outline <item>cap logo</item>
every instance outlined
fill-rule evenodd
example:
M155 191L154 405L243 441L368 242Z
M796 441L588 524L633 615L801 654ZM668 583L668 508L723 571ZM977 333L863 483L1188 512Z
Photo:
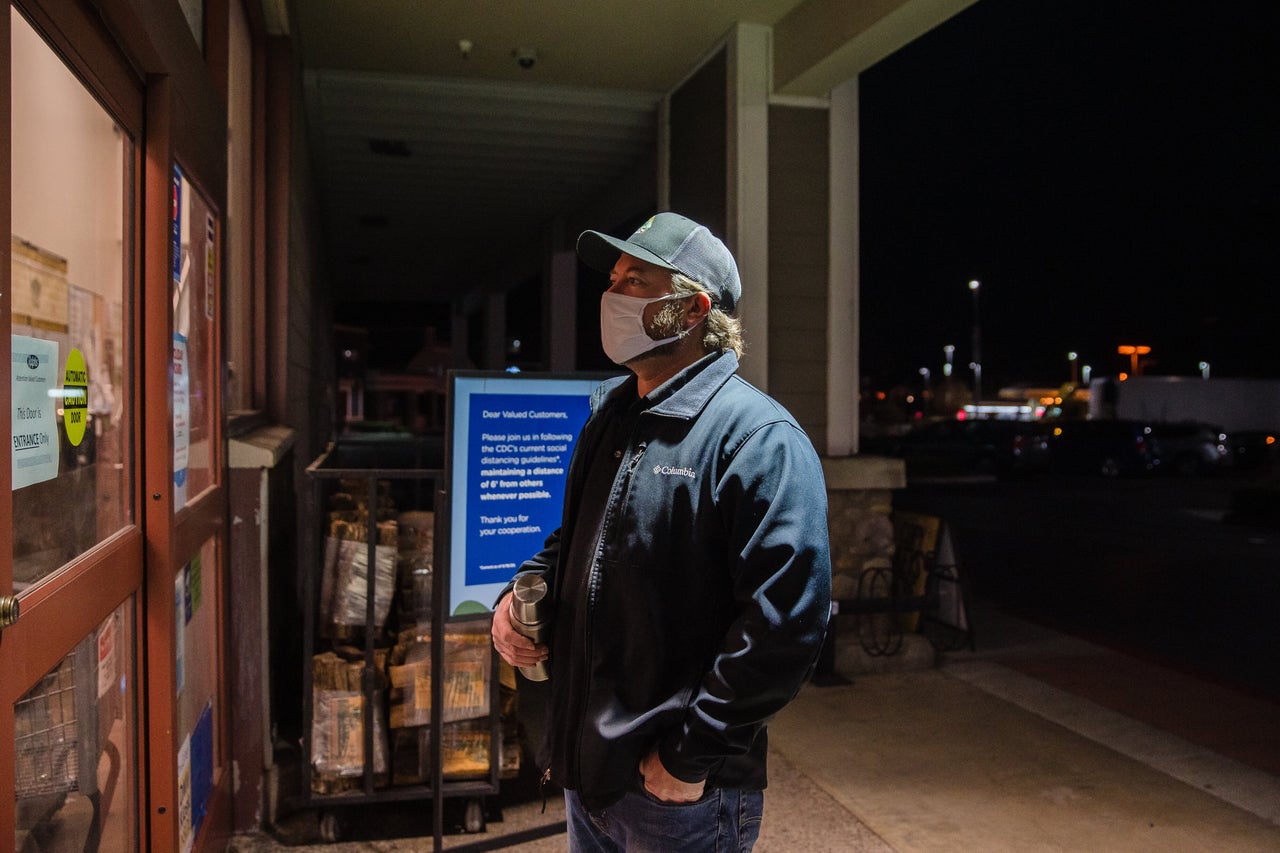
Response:
M640 226L635 233L636 235L644 233L652 227L654 221L654 217L650 217L647 221Z

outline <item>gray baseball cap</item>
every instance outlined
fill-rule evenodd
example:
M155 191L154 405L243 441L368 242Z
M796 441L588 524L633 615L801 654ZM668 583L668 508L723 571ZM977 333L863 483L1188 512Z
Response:
M725 245L704 226L676 213L662 212L650 218L625 240L589 230L582 233L577 240L577 254L588 266L602 272L610 272L617 261L620 252L677 272L700 283L716 296L716 302L722 310L733 313L741 294L741 285L735 260Z

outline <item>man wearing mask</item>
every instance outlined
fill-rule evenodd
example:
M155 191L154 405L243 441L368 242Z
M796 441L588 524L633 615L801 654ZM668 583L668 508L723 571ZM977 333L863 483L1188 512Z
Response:
M555 622L548 646L536 645L512 629L507 592L496 607L492 632L496 651L517 668L545 661L551 672L544 775L565 789L570 851L749 851L758 835L766 778L766 722L792 699L811 672L824 637L831 603L825 491L820 464L808 438L782 406L735 375L743 342L735 311L742 291L736 264L726 247L706 227L673 213L659 213L625 240L587 230L576 246L584 263L611 276L601 304L601 335L606 354L633 374L600 385L570 463L562 526L520 570L546 579Z

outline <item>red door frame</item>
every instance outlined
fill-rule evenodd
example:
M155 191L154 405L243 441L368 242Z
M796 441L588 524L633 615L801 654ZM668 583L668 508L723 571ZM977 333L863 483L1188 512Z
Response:
M217 211L225 210L226 146L225 91L217 92L217 67L192 50L190 32L177 3L154 0L100 0L97 11L109 21L111 33L79 4L23 0L21 9L133 138L132 251L124 298L131 335L133 425L131 494L134 523L82 556L23 598L21 620L0 635L0 781L13 772L14 702L130 595L137 595L135 678L139 732L139 830L142 849L175 849L178 837L177 750L182 737L175 717L173 574L211 538L218 540L218 564L220 600L212 603L225 616L228 548L225 441L221 386L221 295L215 324L212 457L215 484L174 513L172 489L173 437L169 371L172 358L169 273L170 191L174 163L178 161ZM220 727L215 733L215 778L197 850L222 849L230 824L230 797L226 617L218 619ZM0 153L5 187L11 170L11 89L10 21L7 13L0 22ZM7 453L0 458L0 524L13 524L12 466ZM4 242L0 287L0 317L10 317L8 240ZM12 590L12 547L0 549L0 593ZM14 826L14 800L0 798L0 826ZM11 230L11 199L6 192L0 200L0 228ZM214 52L226 50L225 36L211 29ZM0 383L0 407L11 405L9 383ZM209 0L209 14L226 13L225 0ZM0 335L0 358L11 352L10 335ZM12 435L9 418L0 418L0 438Z

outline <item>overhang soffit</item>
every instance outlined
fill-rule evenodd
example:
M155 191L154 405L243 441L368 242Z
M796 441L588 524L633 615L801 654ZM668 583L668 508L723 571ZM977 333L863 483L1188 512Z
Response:
M961 11L977 0L805 0L776 24L773 31L774 69L774 93L787 96L820 97Z

